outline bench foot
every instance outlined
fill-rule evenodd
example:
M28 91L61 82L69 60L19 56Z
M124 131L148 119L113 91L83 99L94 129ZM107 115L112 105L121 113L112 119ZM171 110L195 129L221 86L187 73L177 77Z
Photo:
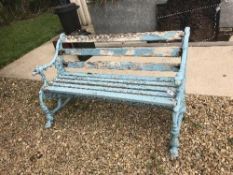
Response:
M46 130L47 129L52 127L53 123L53 121L51 120L47 120L46 124L45 125Z
M178 155L179 145L179 133L175 134L173 133L171 134L170 149L170 154L171 158L176 158L180 155Z
M177 147L174 147L170 148L170 153L171 159L175 159L178 158L179 154L178 153L178 148Z

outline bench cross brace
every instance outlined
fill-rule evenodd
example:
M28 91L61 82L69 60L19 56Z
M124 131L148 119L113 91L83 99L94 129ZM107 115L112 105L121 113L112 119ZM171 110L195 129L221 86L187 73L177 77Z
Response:
M46 117L47 123L46 121L45 128L50 128L52 126L54 119L54 114L58 112L60 110L70 101L71 101L72 97L66 97L64 100L62 97L58 97L56 98L57 102L57 106L53 109L49 109L49 108L46 104L46 100L49 99L46 95L44 91L42 90L40 90L39 95L40 106Z

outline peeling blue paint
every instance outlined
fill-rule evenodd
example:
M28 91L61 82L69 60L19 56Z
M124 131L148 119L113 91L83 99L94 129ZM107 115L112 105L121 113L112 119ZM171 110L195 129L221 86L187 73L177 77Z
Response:
M175 57L180 56L180 48L165 48L166 50L159 48L151 48L147 47L149 48L103 48L87 49L89 48L83 49L63 49L64 53L64 54L73 55L88 56L86 55L99 56L127 56L142 57L140 56L149 57L153 57L151 56L160 57Z
M72 81L76 82L74 81L82 82L83 84L87 84L92 83L93 85L96 83L114 83L114 86L116 86L119 84L139 85L144 85L159 86L172 87L176 87L174 78L168 78L170 77L163 78L163 82L161 79L157 78L158 79L151 77L154 79L144 79L148 77L142 77L139 79L135 76L131 78L126 76L126 75L122 78L120 77L123 77L119 75L119 77L112 77L111 75L108 77L104 77L98 74L95 76L96 75L87 76L83 76L78 74L77 73L75 77L73 74L61 74L63 75L59 75L55 80L64 80L72 82Z
M179 36L178 38L177 37L177 32L175 31L171 31L169 32L164 32L164 33L160 35L146 34L143 36L142 36L141 40L148 41L168 41L176 39L177 38L177 39L179 39Z
M85 49L66 49L62 48L62 43L66 40L67 36L61 34L56 46L56 51L52 61L48 64L38 67L34 70L34 74L39 74L44 84L43 85L39 93L39 98L41 109L45 113L47 122L46 127L48 128L52 126L54 118L53 117L56 112L67 104L73 97L80 96L100 97L106 99L149 104L162 106L173 109L170 148L171 157L178 157L179 137L181 124L185 111L185 95L186 67L190 29L188 26L185 30L182 42L182 49L181 62L179 68L175 65L167 64L144 63L126 62L119 62L115 63L110 61L106 62L68 62L68 67L82 68L87 67L87 68L127 70L156 71L172 71L177 72L176 77L160 77L144 76L128 75L106 74L82 73L80 72L72 73L65 70L63 58L59 55L60 51L64 51L66 54L77 55L88 55L99 56L103 55L122 56L126 55L139 57L140 56L152 57L155 56L162 56L177 57L180 53L180 48L167 48L167 50L159 48L107 48ZM160 40L165 41L176 40L180 38L182 32L166 32L154 34L139 34L131 35L131 42L134 36L145 41L156 41ZM57 76L54 81L50 81L46 78L45 71L54 65L57 70ZM45 102L52 97L58 101L57 106L53 109L49 109ZM98 37L91 38L86 36L83 42L85 42L89 39L98 40ZM48 92L53 95L48 96ZM104 38L108 38L108 36L103 36Z
M148 76L144 76L128 75L112 74L90 73L81 73L83 72L74 73L66 72L62 75L65 76L81 77L98 78L107 79L111 79L115 80L119 79L127 81L131 80L138 81L143 81L152 82L150 81L159 82L175 82L175 79L172 77L158 77Z
M135 49L135 53L133 53L137 56L143 56L141 55L145 56L149 56L153 55L154 49L146 48L138 48L140 49Z
M69 62L65 63L69 66L66 67L73 68L80 68L99 69L107 69L126 70L134 70L153 71L170 71L177 72L179 69L177 65L158 64L152 63L144 63L126 62L110 62L104 61L106 62L101 61L95 62L81 62L77 61L79 62Z

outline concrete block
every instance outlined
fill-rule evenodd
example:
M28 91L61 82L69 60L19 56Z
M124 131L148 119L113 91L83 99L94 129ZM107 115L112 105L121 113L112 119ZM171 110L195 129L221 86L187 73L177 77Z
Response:
M223 0L221 4L220 20L220 28L233 28L233 0Z

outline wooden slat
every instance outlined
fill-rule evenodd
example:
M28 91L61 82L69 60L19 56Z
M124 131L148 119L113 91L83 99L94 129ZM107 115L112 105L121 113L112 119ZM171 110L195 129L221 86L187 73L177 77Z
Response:
M175 81L174 77L162 77L144 76L130 75L112 74L94 73L84 73L80 72L76 73L65 72L61 75L69 76L80 77L99 78L106 79L110 79L119 80L117 79L126 80L141 81L145 81L152 82L150 81L157 82L175 82Z
M155 43L137 42L107 42L105 43L95 43L95 47L98 48L114 48L131 47L181 47L182 45L183 44L179 42L163 43ZM189 42L189 47L208 47L225 46L233 46L233 41L216 41L214 42Z
M114 48L131 47L180 47L183 45L179 42L161 42L149 43L145 41L140 41L130 42L126 41L124 42L95 42L94 45L95 43L95 48Z
M124 75L128 76L142 77L146 77L165 78L172 78L174 79L178 73L176 72L172 72L150 71L151 72L146 71L128 70L124 70L106 69L85 69L69 68L65 68L66 72L73 73L82 73L90 75L97 74L106 74L110 75L114 74L115 75L119 75L124 76Z
M83 62L80 61L76 62L68 62L64 64L66 64L68 68L76 68L95 69L107 69L126 70L134 70L151 71L171 71L175 72L179 71L179 65L165 64L146 63L127 62L113 62L107 61L87 62Z
M147 104L158 105L168 107L173 107L176 105L176 101L172 98L157 97L151 96L139 95L123 93L109 92L82 89L74 88L60 87L48 86L43 88L44 91L49 91L54 93L67 94L77 96L81 96L98 97L106 99L115 100L125 101L134 102L138 102Z
M113 82L100 82L102 81L96 82L98 81L92 82L84 81L80 81L74 78L72 79L61 79L59 78L54 81L55 82L61 83L76 84L84 85L95 86L99 86L112 87L128 89L143 90L159 91L168 92L168 91L175 92L176 90L176 88L175 87L163 86L156 86L150 85L136 84L138 85L132 84L115 83Z
M96 76L81 76L63 75L59 75L56 81L59 80L64 80L73 82L72 81L74 80L80 82L78 83L89 84L93 84L101 82L104 83L113 83L133 85L142 85L159 86L163 86L176 87L175 82L170 81L149 81L138 79L140 80L126 79L116 79L104 78Z
M152 48L147 47L141 48L132 48L128 47L130 48L95 48L75 49L64 49L60 52L63 54L72 55L89 56L87 55L98 56L125 56L144 57L176 57L180 56L181 50L179 47L167 47L169 48L164 47Z
M182 32L184 31L168 31L164 32L154 32L142 33L138 33L118 34L112 34L90 35L86 35L88 36L82 35L74 34L67 36L66 37L64 41L65 42L115 42L134 41L166 41L181 40L184 33Z
M140 89L134 89L120 88L113 86L104 86L104 84L97 86L96 85L92 86L84 84L73 84L73 82L69 84L67 81L59 82L61 81L57 81L53 83L53 86L58 87L65 87L77 89L77 88L80 89L92 90L108 92L126 93L129 94L136 94L152 96L161 97L166 97L170 98L175 96L176 94L175 92L171 91L163 92L165 91L159 91L153 90L155 91L149 91L142 88Z

